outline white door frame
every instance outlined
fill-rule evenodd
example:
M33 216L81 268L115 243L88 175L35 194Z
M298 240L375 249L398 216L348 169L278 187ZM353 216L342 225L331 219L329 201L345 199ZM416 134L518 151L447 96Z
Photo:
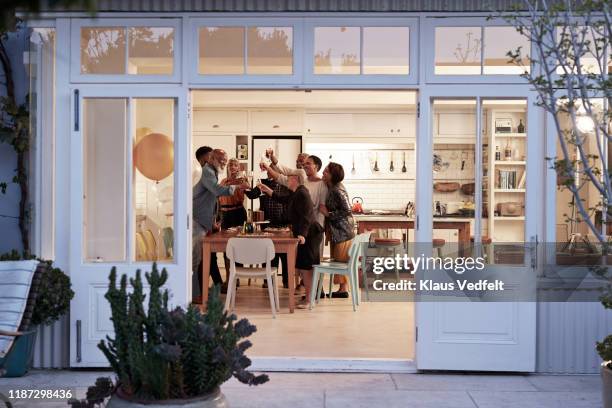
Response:
M188 245L190 236L189 229L189 208L187 200L179 197L189 197L188 184L191 162L186 155L190 150L188 134L187 103L185 92L178 86L127 85L119 87L110 87L102 85L71 86L70 157L70 201L71 215L70 220L69 265L74 289L76 294L71 303L70 324L70 367L94 367L107 366L107 362L96 346L104 330L97 328L97 335L92 327L95 322L92 303L97 295L97 301L106 301L100 294L104 294L108 285L108 275L112 266L116 266L118 275L125 273L132 278L137 270L150 271L151 263L131 261L130 250L124 263L83 263L82 227L83 223L83 150L82 133L83 113L83 98L124 98L129 101L133 98L171 98L175 100L175 161L174 184L174 263L159 264L170 272L166 286L171 292L170 304L185 307L189 303L191 295L191 274L187 274L191 264L191 251ZM128 206L127 248L132 248L130 241L133 235L134 215ZM131 162L131 149L128 149L128 161ZM132 195L132 188L128 187L128 198Z
M538 211L544 211L538 207L537 193L544 191L545 149L545 138L539 138L534 135L543 134L544 115L535 105L536 95L526 87L514 85L493 87L489 85L430 85L421 87L419 96L421 117L419 122L417 136L417 157L433 157L432 124L432 99L437 98L476 98L478 110L477 114L478 124L483 120L480 113L481 98L506 98L527 99L527 133L532 136L527 138L528 159L526 166L529 176L525 198L525 210L526 218L540 219L542 223L526 222L524 242L535 242L544 230L543 217L538 217ZM445 305L435 302L417 302L415 306L417 330L416 356L417 368L422 369L520 371L535 372L536 330L536 302L517 302L510 305L511 312L520 317L522 328L526 328L529 333L521 333L521 357L512 368L505 364L496 365L494 361L479 361L467 353L462 356L461 344L452 345L457 351L455 361L440 361L426 352L439 344L434 335L435 313ZM433 183L432 164L429 160L419 160L417 164L416 208L417 226L415 241L422 243L430 243L432 239L433 226L432 202L433 198L432 187ZM495 307L495 303L482 303L479 307ZM482 126L477 126L478 131L477 140L481 141L480 130ZM475 228L479 229L480 223L477 219ZM526 267L531 267L531 261ZM478 230L475 235L480 235Z

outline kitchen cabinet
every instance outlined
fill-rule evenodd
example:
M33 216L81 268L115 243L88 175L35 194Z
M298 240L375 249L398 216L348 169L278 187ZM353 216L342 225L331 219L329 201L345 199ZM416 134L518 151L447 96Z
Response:
M351 135L353 134L353 121L352 114L348 113L310 113L305 115L305 125L304 127L307 134L314 134Z
M195 110L193 113L193 132L207 132L224 133L228 132L233 133L246 133L248 130L248 110Z
M401 137L414 137L416 133L416 125L414 115L408 114L388 113L358 113L353 115L353 125L356 135L362 134L365 135L379 135Z
M416 131L416 119L415 114L407 113L308 113L305 117L305 129L307 134L320 135L349 135L353 137L376 136L382 136L388 138L398 138L415 137Z
M474 113L456 111L458 112L451 111L447 112L440 112L435 114L433 126L434 135L436 135L436 143L457 144L474 144L476 141L476 119Z
M251 112L251 133L272 134L301 134L303 131L303 127L302 120L303 116L301 111L293 110L279 110L275 111L265 110L255 110Z

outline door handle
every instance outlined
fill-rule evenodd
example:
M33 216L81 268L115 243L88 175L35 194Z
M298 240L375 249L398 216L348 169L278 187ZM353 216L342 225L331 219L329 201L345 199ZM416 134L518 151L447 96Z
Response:
M76 358L77 362L81 362L82 360L82 354L81 345L82 341L81 332L81 320L77 320L76 323Z

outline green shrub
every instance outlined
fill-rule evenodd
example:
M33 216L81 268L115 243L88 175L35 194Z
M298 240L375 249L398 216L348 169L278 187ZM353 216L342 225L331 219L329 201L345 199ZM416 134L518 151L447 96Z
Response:
M132 289L128 294L127 275L122 275L118 286L116 269L112 268L109 278L109 287L105 297L110 303L114 328L114 339L109 336L97 345L106 357L117 376L117 388L128 397L141 400L159 400L196 397L209 393L233 376L243 383L256 386L269 380L267 374L255 375L247 370L251 363L244 353L251 345L250 341L243 339L255 332L256 328L245 319L237 320L235 315L225 312L217 290L213 290L209 299L207 313L202 314L197 307L168 309L168 289L161 290L168 277L166 270L159 272L154 262L151 273L144 273L150 289L147 309L144 308L145 296L140 271L129 281ZM74 406L84 406L82 401L73 401Z

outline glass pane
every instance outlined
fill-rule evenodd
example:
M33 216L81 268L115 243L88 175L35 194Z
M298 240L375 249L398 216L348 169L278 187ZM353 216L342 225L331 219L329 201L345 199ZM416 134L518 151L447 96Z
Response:
M360 27L316 27L314 34L314 74L341 74L356 75L360 74Z
M244 27L201 27L199 31L199 74L210 75L221 75L244 74Z
M481 74L481 48L482 44L481 33L481 27L436 27L435 32L435 75L477 75Z
M248 51L247 64L247 74L291 75L293 71L293 32L291 27L249 27L248 32L247 47Z
M517 75L522 74L525 70L530 71L529 60L526 56L521 61L524 67L515 65L506 54L510 51L514 52L519 47L521 47L521 55L529 56L530 46L528 39L516 31L515 27L485 27L484 63L483 74L494 74Z
M562 56L566 56L566 69L576 71L575 63L579 64L583 73L589 73L598 74L601 72L596 53L596 47L602 47L611 42L608 40L604 40L601 35L594 36L592 31L584 26L573 26L558 27L557 32L557 48ZM572 43L571 39L574 35L578 39L578 44L584 47L577 47L579 53L575 52L576 49ZM559 75L564 73L563 67L558 66L556 71Z
M363 56L364 60L363 73L368 74L395 75L405 75L409 74L409 27L363 27Z
M579 106L577 110L575 123L568 113L562 112L559 116L562 132L561 137L557 141L557 156L554 163L557 171L556 212L556 264L561 265L592 265L600 261L601 249L598 239L586 222L587 217L597 229L607 235L607 228L604 228L603 205L602 197L589 175L587 169L592 172L595 179L602 181L604 167L601 160L603 156L603 143L598 143L595 128L604 126L604 104L602 99L590 99L592 115L587 114L587 109ZM586 210L586 218L580 209L581 206ZM569 189L574 188L577 192L577 196ZM568 153L565 156L563 146ZM610 213L605 218L609 221Z
M83 138L84 148L83 152L84 180L83 208L84 220L83 230L84 260L90 262L114 262L126 260L126 183L127 177L126 140L127 107L125 99L96 99L88 98L83 100Z
M135 132L133 136L134 184L134 210L136 222L133 260L138 261L169 261L173 260L174 234L173 229L174 201L174 99L134 99Z
M455 100L436 99L433 104L433 193L433 238L434 256L444 257L468 256L462 252L470 246L470 237L474 234L475 204L475 158L476 136L476 103L475 99Z
M173 71L174 29L166 27L131 27L129 30L129 48L128 73L140 75L153 74L164 74L171 75Z
M121 27L81 27L81 74L125 74L126 64L126 29Z
M526 121L527 105L526 100L482 100L483 148L483 192L482 247L488 263L524 265L525 204L527 177L526 171L527 125Z

